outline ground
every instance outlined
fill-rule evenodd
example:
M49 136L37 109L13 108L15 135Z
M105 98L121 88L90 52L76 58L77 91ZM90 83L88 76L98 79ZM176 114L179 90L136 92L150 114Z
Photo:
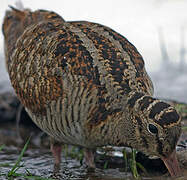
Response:
M49 137L38 128L34 124L30 119L22 106L14 94L8 93L0 94L0 160L1 158L0 166L1 170L0 175L0 179L5 179L7 174L15 164L24 145L30 136L31 136L27 151L25 152L21 162L23 162L23 166L19 168L18 173L19 179L23 178L24 179L28 176L36 176L48 178L52 175L53 163L53 159L49 150ZM95 180L102 179L113 180L126 178L129 179L133 179L131 174L132 170L133 154L130 149L110 147L106 147L98 150L95 158L97 169L95 172L87 172L84 164L82 151L80 148L64 145L63 149L62 162L61 179L90 179ZM143 177L150 177L153 179L157 179L157 178L165 180L169 178L166 168L160 159L150 159L141 153L139 151L136 155L135 163L140 164L138 172ZM179 140L177 148L177 153L180 165L185 175L180 180L187 179L187 104L166 100L171 104L175 106L182 118L182 134ZM124 158L124 152L126 152L127 159ZM146 170L146 172L141 167L143 166Z

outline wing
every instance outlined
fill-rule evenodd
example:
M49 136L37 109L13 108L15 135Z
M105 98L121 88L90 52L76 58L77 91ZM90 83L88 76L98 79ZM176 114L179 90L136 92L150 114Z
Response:
M102 106L102 99L101 97L105 90L100 84L99 79L99 73L97 68L92 65L92 58L87 49L82 44L78 37L60 22L42 22L32 26L26 30L24 32L17 42L13 55L11 56L9 72L12 84L24 106L33 112L40 113L45 113L45 105L57 99L69 96L74 89L78 92L84 91L96 93L93 97L97 97L98 101L101 101L100 106ZM81 94L79 94L79 95L81 99ZM97 90L99 86L99 91Z
M117 84L122 87L123 90L120 90L123 95L125 95L134 90L142 92L146 94L153 95L153 85L145 69L144 65L144 61L142 57L135 47L124 37L118 33L111 29L105 26L99 24L83 21L78 22L74 22L68 22L77 28L79 28L94 44L94 45L98 50L102 60L105 64L107 68L107 73L111 75L114 79L114 84L118 83Z
M151 82L145 71L143 59L134 46L123 37L109 28L94 23L84 22L70 22L64 23L58 22L43 22L30 26L22 35L17 42L15 50L11 58L13 58L10 63L10 76L12 84L25 107L35 112L41 112L45 113L45 106L50 102L59 98L67 97L73 89L80 91L79 87L84 87L90 92L96 92L97 102L97 109L92 111L93 115L101 109L95 119L105 119L103 111L109 114L114 110L120 107L121 97L127 97L130 92L134 90L150 94L152 90Z

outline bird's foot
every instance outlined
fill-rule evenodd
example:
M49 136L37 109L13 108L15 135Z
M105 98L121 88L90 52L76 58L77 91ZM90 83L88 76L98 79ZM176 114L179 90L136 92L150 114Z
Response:
M85 148L84 150L84 154L85 162L87 167L87 171L90 172L94 172L96 167L95 165L94 158L95 150Z
M53 139L51 139L51 151L53 155L54 159L54 165L53 174L58 174L60 170L61 156L62 148L62 144L60 142L56 141Z
M59 174L60 172L60 164L54 164L53 173L54 174Z

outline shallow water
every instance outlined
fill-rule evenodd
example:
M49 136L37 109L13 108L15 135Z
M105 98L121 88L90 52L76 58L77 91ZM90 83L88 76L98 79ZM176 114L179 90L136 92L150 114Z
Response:
M101 170L97 169L94 173L87 173L86 169L83 165L82 167L79 162L75 159L69 158L71 157L65 157L67 158L62 158L61 172L60 173L61 175L60 179L77 179L75 180L81 179L79 180L87 179L91 180L104 179L108 179L112 180L119 179L124 179L124 177L128 179L132 179L130 173L122 172L119 171L119 169L113 169ZM49 151L43 150L39 150L31 149L26 152L24 158L23 156L22 162L25 164L16 172L19 173L26 173L26 169L32 174L36 176L40 176L45 177L47 178L52 176L53 162L53 161L52 157ZM11 167L5 167L5 165L13 166L15 163L18 157L18 149L14 147L9 147L0 152L0 158L1 160L0 165L1 173L3 174L7 174ZM0 179L6 179L5 175L4 176L0 176Z
M61 169L59 178L57 179L70 180L128 180L126 179L132 180L133 178L130 172L125 172L124 169L120 168L102 169L98 169L97 168L95 172L87 172L85 166L80 165L79 161L75 159L73 159L69 157L62 157ZM25 153L25 154L22 160L23 167L20 168L17 172L17 173L21 173L26 174L26 171L29 171L32 175L37 176L48 178L52 177L53 163L53 159L50 152L48 150L44 149L28 149ZM6 175L11 168L15 163L18 157L21 150L22 149L12 146L4 148L5 149L0 152L0 173L5 174L0 176L0 180L2 180L7 179ZM167 180L171 179L170 177L162 175L158 176L156 176L150 175L152 176L143 177L141 178L146 180L151 179L155 179ZM185 176L181 177L182 178L177 178L177 180L183 180L187 179L187 172L185 172ZM13 178L16 179L26 179L21 177L16 177L18 178Z
M20 137L22 141L17 137L17 133L15 123L15 121L6 122L2 121L2 117L1 116L0 131L0 148L3 143L6 145L0 152L0 180L7 179L6 174L10 171L12 167L16 162L22 149L20 146L21 145L22 148L24 143L32 134L32 138L30 140L28 149L25 153L21 163L23 166L16 172L26 175L28 170L33 176L39 176L44 178L48 178L52 176L53 172L53 159L50 151L49 150L49 139L47 135L43 133L34 125L29 123L27 118L24 119L25 124L22 123L23 113L20 122L19 131ZM80 149L68 146L69 147L65 146L63 149L62 161L60 175L59 179L68 180L118 180L133 179L128 166L126 173L125 168L125 163L119 148L112 151L111 147L106 148L102 151L100 151L100 154L104 153L106 156L100 156L100 159L96 158L96 164L97 168L95 172L89 173L83 164L83 167L77 159L80 154ZM183 162L184 168L182 168L185 175L175 180L186 180L187 178L187 112L187 104L177 104L181 110L183 132L179 141L179 145L183 145L177 148L179 154L185 156L180 156L179 162ZM144 166L144 161L146 162L145 158L139 162L147 169L149 175L141 174L142 179L155 179L167 180L171 179L167 174L163 174L167 171L162 170L161 164L157 165L158 172L156 172L156 168L150 167L154 164L149 162L146 164L149 166ZM104 169L104 165L106 161L110 161L106 169ZM11 178L9 179L27 179L23 177ZM67 149L70 152L67 157ZM153 170L149 171L148 169ZM13 111L11 108L11 112ZM114 158L118 157L118 159Z

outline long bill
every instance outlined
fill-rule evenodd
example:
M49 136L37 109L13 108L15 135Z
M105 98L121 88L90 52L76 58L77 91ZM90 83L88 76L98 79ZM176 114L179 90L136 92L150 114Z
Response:
M181 171L179 165L176 155L176 151L175 150L167 157L163 157L161 158L166 166L169 172L172 177L181 175Z

